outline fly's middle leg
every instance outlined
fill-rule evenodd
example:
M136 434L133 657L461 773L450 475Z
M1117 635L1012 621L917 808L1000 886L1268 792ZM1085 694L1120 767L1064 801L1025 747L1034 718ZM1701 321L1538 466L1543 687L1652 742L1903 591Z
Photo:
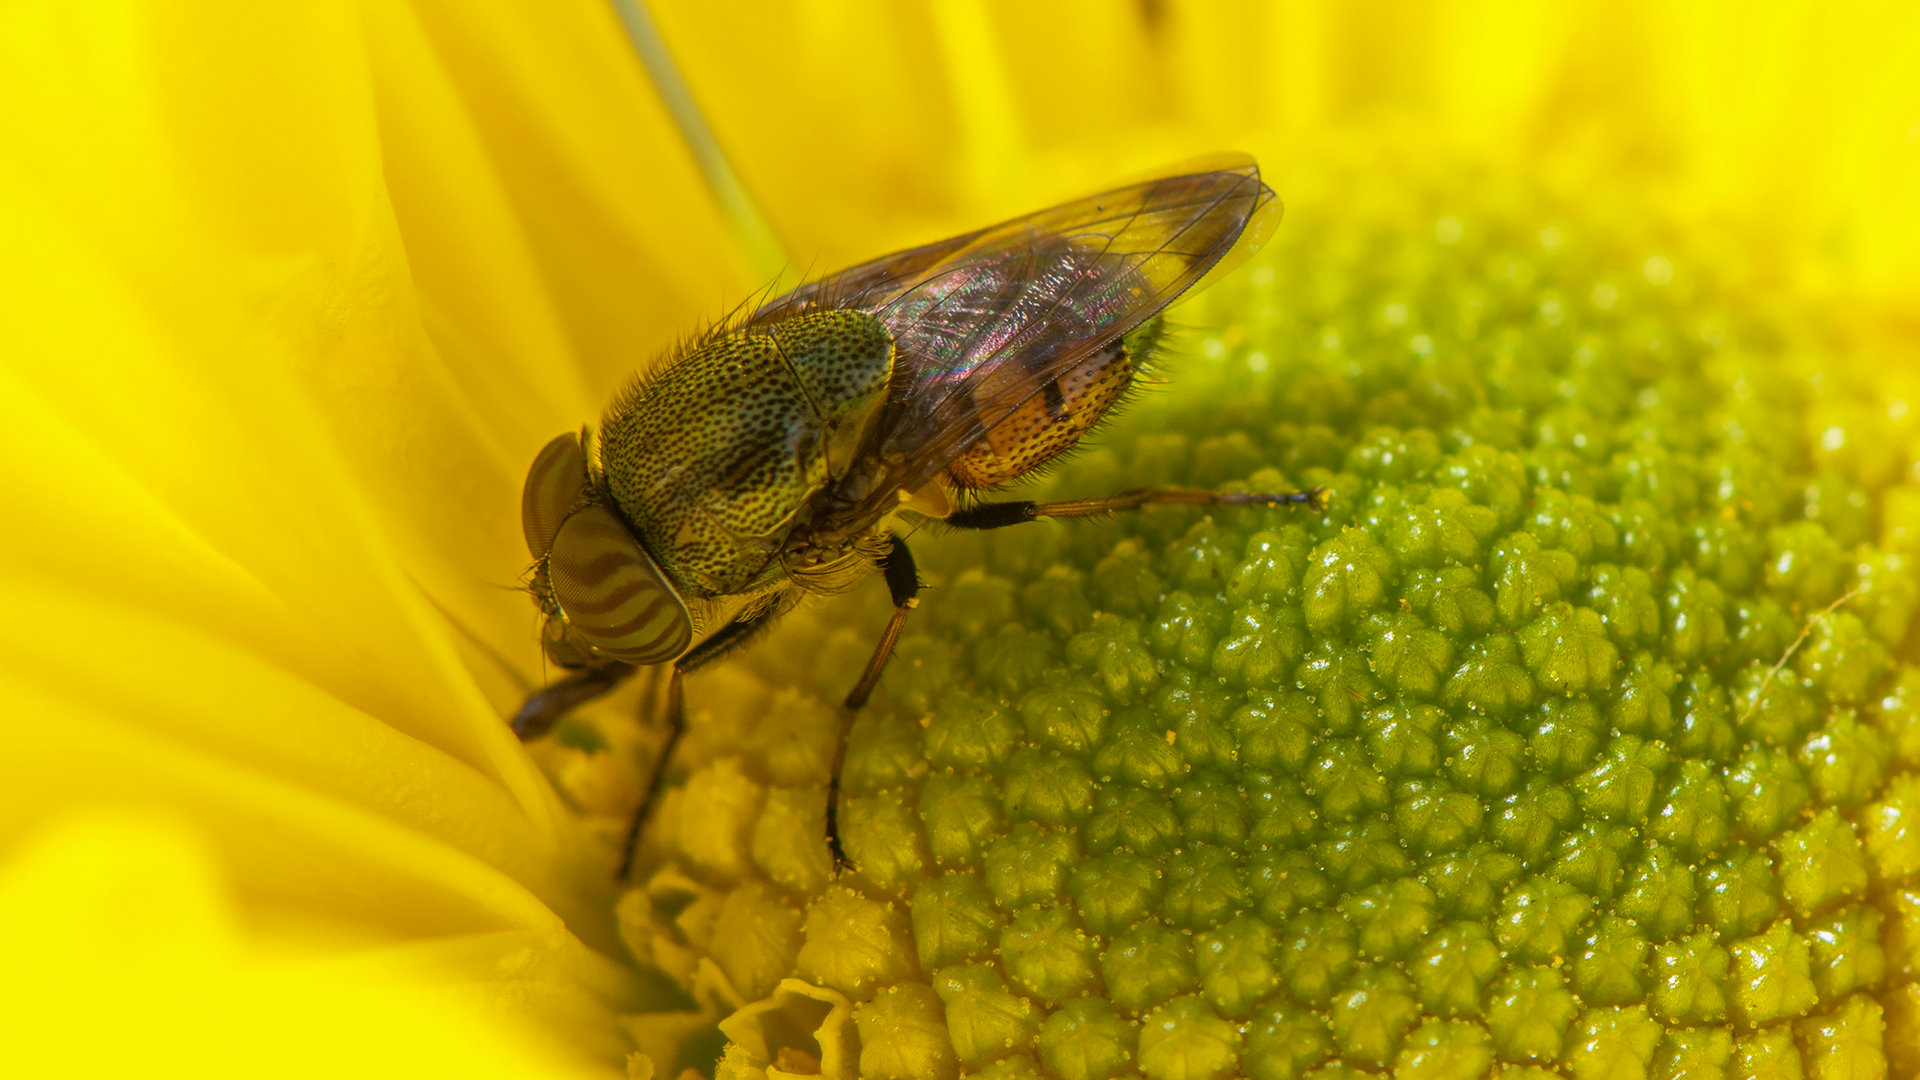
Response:
M894 611L858 682L846 698L830 774L826 812L827 839L836 872L848 865L838 829L838 814L842 768L854 713L865 705L895 649L909 612L917 606L921 585L912 556L905 542L897 536L889 536L890 547L879 563L894 605Z
M845 706L850 710L857 710L865 705L891 656L901 633L908 613L918 605L918 596L921 586L913 558L904 541L897 536L889 536L890 547L880 562L880 569L889 589L895 610L882 636L856 685L845 700Z

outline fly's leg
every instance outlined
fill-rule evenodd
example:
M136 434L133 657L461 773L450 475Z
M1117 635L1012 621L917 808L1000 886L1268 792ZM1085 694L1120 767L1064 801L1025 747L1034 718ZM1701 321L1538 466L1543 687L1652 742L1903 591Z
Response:
M857 710L865 705L893 652L903 628L908 612L918 606L918 596L921 586L913 558L904 541L897 536L889 536L890 548L880 561L880 568L891 595L895 610L858 682L845 700L847 710Z
M560 680L530 695L511 720L511 728L521 741L528 741L546 733L569 711L612 690L635 672L635 667L628 664L615 664L607 666L575 670Z
M1325 488L1283 493L1218 492L1194 488L1160 487L1128 490L1110 496L1051 502L1012 501L983 503L957 510L942 520L947 526L964 529L985 530L1002 528L1043 518L1089 517L1134 510L1157 504L1204 506L1228 505L1241 506L1304 505L1315 512L1325 509Z
M889 536L890 547L880 561L880 568L894 604L894 611L858 682L846 698L830 774L826 812L826 833L835 872L849 865L841 841L838 826L838 815L842 768L854 713L865 705L894 651L909 612L917 606L921 585L913 559L905 542L897 536Z
M626 880L631 870L641 829L661 788L672 753L685 729L685 714L683 680L687 674L716 660L744 644L754 635L770 626L777 614L776 609L769 609L749 619L728 624L674 662L669 675L666 707L667 737L659 752L645 795L632 816L621 847L622 857L616 876L616 880Z

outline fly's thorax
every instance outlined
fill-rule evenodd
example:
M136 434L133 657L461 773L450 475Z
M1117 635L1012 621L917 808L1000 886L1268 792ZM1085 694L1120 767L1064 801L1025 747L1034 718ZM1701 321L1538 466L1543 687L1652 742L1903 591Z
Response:
M781 555L781 567L788 580L807 593L832 594L850 589L867 575L890 546L883 520L864 531L832 535L824 535L797 531Z
M782 573L778 557L795 525L807 517L813 502L855 466L885 406L894 357L893 340L881 322L861 312L828 309L742 329L694 345L635 383L614 402L603 419L601 458L608 494L666 573L689 598L734 595L762 587Z

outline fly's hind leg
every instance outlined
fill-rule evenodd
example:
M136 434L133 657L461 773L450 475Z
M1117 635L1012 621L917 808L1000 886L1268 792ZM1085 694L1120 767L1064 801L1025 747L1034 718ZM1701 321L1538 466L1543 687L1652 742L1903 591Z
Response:
M1014 501L981 503L955 511L943 519L944 524L956 528L978 530L998 529L1043 518L1089 517L1136 510L1155 504L1202 506L1268 506L1303 505L1316 512L1325 509L1325 488L1283 493L1218 492L1195 488L1159 487L1128 490L1110 496L1051 502Z
M897 536L889 536L890 547L880 561L880 568L894 604L894 611L859 680L846 699L831 768L826 809L827 839L835 873L849 865L840 838L838 819L842 770L854 712L865 705L895 649L909 612L918 605L918 596L921 586L912 556L905 542Z

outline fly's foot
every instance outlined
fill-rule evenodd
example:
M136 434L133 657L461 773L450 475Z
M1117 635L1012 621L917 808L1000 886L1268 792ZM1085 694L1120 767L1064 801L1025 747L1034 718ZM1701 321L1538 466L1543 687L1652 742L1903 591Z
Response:
M1250 493L1243 495L1222 495L1220 501L1228 504L1243 502L1248 505L1265 506L1279 506L1300 505L1315 513L1324 512L1327 508L1327 487L1315 487L1307 490L1282 493Z
M829 790L829 797L826 810L826 840L831 862L829 874L830 880L837 880L845 873L851 871L852 865L846 854L841 840L838 817L839 790L836 776Z

